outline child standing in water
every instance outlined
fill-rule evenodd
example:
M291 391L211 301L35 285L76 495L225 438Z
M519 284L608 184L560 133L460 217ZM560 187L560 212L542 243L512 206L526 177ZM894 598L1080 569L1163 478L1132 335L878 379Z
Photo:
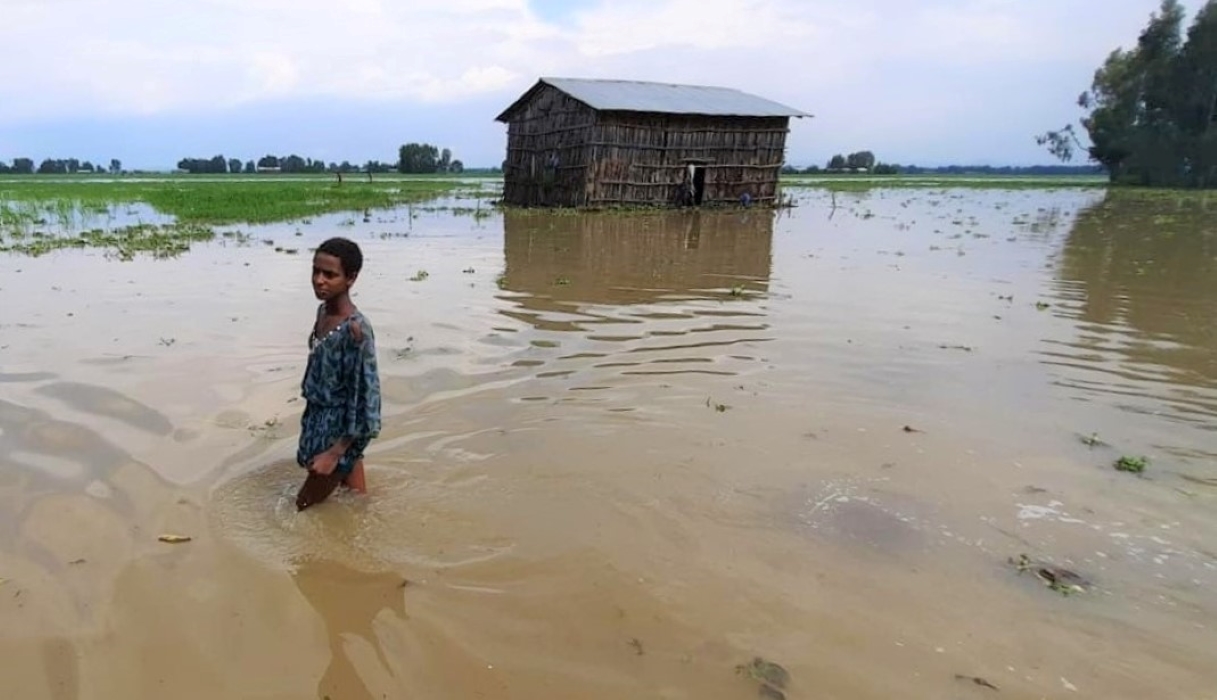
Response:
M322 243L315 252L312 268L312 285L316 298L321 301L309 340L309 356L301 386L306 405L302 418L297 463L309 473L297 496L296 505L300 511L325 500L339 484L366 494L363 454L369 442L379 435L381 399L373 329L367 319L353 304L349 292L362 268L362 253L357 244L345 238L331 238Z

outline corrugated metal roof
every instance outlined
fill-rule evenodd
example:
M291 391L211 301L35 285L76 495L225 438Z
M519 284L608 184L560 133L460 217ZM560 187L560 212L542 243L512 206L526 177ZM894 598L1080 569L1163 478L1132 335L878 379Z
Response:
M544 82L599 111L624 111L719 116L777 117L807 117L811 115L773 101L731 88L672 84L636 81L562 78L541 78L536 87ZM500 121L531 93L532 89L499 116Z

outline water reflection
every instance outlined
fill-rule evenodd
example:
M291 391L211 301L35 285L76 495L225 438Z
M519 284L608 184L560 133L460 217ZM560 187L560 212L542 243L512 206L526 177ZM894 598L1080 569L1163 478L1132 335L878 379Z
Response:
M1076 338L1055 345L1048 353L1050 362L1069 369L1061 382L1084 391L1117 396L1124 409L1159 414L1165 401L1169 417L1217 430L1217 223L1207 198L1116 191L1081 212L1065 243L1057 273L1058 294L1067 301L1065 313L1078 323Z
M690 296L704 297L729 291L737 285L754 292L767 292L771 263L773 212L755 210L744 212L591 213L574 216L558 216L511 210L504 215L505 289L530 295L532 302L523 304L548 311L557 303L574 301L599 304L637 304Z
M506 291L499 313L523 324L535 334L530 351L516 365L546 368L537 374L543 378L581 378L574 390L600 390L627 375L737 374L736 363L757 361L749 346L769 340L766 305L771 271L774 212L762 210L711 212L592 213L569 216L549 212L509 211L504 216L505 271L499 286Z
M293 577L300 591L325 622L331 657L330 661L318 684L317 698L348 699L372 698L376 696L364 681L365 677L377 685L393 676L393 665L387 657L374 626L383 613L391 615L390 621L403 621L407 616L404 609L404 578L398 574L387 572L373 574L353 569L336 562L312 559L301 562ZM358 667L361 660L365 666L369 663L378 666L376 670ZM352 659L351 651L356 649L365 652Z

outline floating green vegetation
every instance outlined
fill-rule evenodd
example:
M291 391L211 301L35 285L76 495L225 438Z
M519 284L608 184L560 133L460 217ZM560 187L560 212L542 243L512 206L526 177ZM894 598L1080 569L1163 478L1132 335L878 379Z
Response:
M735 669L737 673L757 682L759 686L758 691L759 697L777 700L784 700L785 696L783 691L790 682L790 674L783 666L758 656L752 659L749 663L737 665Z
M1122 456L1114 462L1114 467L1117 471L1140 474L1144 472L1148 464L1148 458L1142 457Z
M413 277L410 278L411 281L418 282L424 281L429 278L429 273L425 270L418 270Z
M193 243L213 240L217 234L211 227L195 224L174 224L166 225L138 224L110 230L94 229L72 236L53 236L38 232L28 236L14 236L9 240L0 239L0 251L36 256L40 256L57 250L89 248L102 249L122 260L130 260L140 254L147 254L157 258L171 258L186 252ZM243 234L229 232L224 235L244 243L250 239Z
M1093 586L1090 582L1075 572L1064 568L1033 560L1025 553L1013 558L1008 561L1020 574L1030 572L1042 583L1050 589L1065 596L1086 592Z

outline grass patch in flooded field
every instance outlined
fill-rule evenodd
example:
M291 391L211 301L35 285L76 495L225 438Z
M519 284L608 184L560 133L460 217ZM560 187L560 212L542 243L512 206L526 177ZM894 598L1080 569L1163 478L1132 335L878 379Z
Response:
M116 257L123 260L129 260L142 253L158 258L174 257L187 251L192 243L213 240L217 234L212 228L198 224L171 224L167 225L139 224L110 230L92 229L75 236L54 236L38 233L27 236L23 234L10 236L7 240L0 237L0 252L18 253L37 257L57 250L89 248L109 250ZM238 233L225 233L226 237L247 241L248 237Z
M340 184L321 179L274 180L194 181L183 179L107 181L30 179L0 182L0 251L35 256L63 249L98 248L110 250L120 259L130 259L139 253L168 258L187 251L192 243L211 241L219 234L210 227L241 223L258 224L307 219L312 216L343 211L363 212L366 223L369 211L431 199L465 186L456 181L396 179L370 183L353 181ZM244 233L224 232L225 238L244 239Z
M36 222L38 215L30 212L70 209L104 212L117 203L145 203L160 213L174 217L178 223L232 224L237 223L266 223L293 220L326 213L386 208L432 198L461 187L459 182L436 180L393 180L371 183L351 181L340 184L327 180L306 179L279 181L238 180L233 182L174 179L163 181L142 180L110 182L58 180L50 182L28 180L0 182L0 225Z

